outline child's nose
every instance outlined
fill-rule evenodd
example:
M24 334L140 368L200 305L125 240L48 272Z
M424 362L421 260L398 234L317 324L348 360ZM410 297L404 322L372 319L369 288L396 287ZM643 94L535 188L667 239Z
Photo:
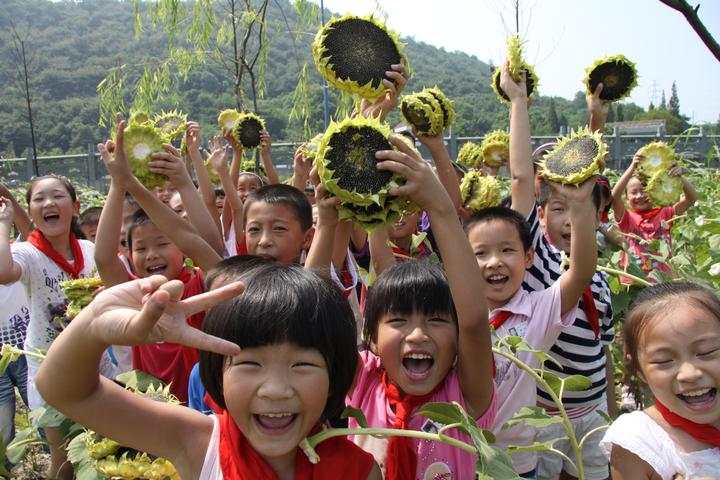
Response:
M427 340L428 337L422 326L417 326L412 329L405 339L407 342L414 343L422 343Z
M262 398L270 399L274 400L291 398L293 395L293 390L290 384L283 378L271 377L266 380L260 387L258 390L258 396Z
M677 378L678 382L693 382L699 379L702 375L702 371L698 368L693 363L689 361L684 361L680 366L678 371Z

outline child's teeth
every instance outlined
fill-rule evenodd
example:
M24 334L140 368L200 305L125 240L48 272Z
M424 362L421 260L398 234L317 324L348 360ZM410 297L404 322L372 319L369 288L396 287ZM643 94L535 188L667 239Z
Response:
M687 392L682 395L688 396L692 396L690 397L697 396L701 396L709 392L710 390L710 388L706 388L706 389L694 391L695 392Z
M411 354L406 357L406 358L417 359L428 359L433 358L429 355L425 354Z
M267 413L262 415L272 418L278 418L287 417L293 415L290 413Z

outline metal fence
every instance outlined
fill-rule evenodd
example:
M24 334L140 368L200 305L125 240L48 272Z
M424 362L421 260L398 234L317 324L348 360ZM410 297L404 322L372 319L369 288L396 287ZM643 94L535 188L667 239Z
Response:
M677 153L682 153L684 157L707 166L717 168L720 164L720 135L705 135L701 128L697 133L689 135L665 135L660 131L653 135L621 135L616 128L613 133L603 136L608 145L609 155L606 163L608 167L617 170L622 170L629 164L634 153L645 144L656 141L674 142ZM83 183L105 193L108 186L107 172L94 145L89 145L87 153L38 157L38 169L40 175L51 173L62 174L76 182ZM0 158L0 178L11 187L23 184L34 176L32 158ZM292 175L293 154L301 142L278 142L272 144L272 153L273 161L281 177L288 177ZM445 139L451 158L456 158L459 148L467 141L481 142L482 137L460 137L451 135ZM531 140L533 149L542 144L556 140L556 136L533 136ZM421 148L422 153L429 159L429 153Z

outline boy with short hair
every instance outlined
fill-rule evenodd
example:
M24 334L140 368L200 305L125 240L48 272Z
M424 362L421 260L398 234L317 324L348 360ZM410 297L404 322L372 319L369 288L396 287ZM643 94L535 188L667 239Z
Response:
M509 77L503 79L503 90L510 93L512 113L511 120L510 166L512 182L512 208L525 217L530 225L534 260L525 274L523 288L532 293L553 286L563 274L561 251L572 257L576 248L596 247L595 235L585 244L575 242L574 219L572 215L573 202L552 188L551 184L535 176L530 150L530 129L524 82L519 85ZM571 322L547 350L558 363L546 362L545 369L562 378L575 374L584 375L590 379L591 385L587 390L575 392L564 391L562 401L579 437L606 422L596 410L606 411L614 405L614 384L608 348L614 337L610 291L605 273L593 272L592 276L580 285L581 299ZM599 436L586 441L583 456L586 478L596 480L608 478L607 462L598 447ZM538 478L557 478L564 469L566 474L577 475L574 469L557 455L540 452L538 464ZM592 192L592 204L585 220L594 232L604 206L602 187L596 184ZM591 128L600 129L605 109L597 99L600 89L588 98ZM549 394L538 386L536 403L552 415L559 414ZM557 424L540 430L537 441L545 441L564 436ZM569 456L573 454L567 441L559 441L554 446Z
M80 213L78 224L86 239L94 242L95 240L100 215L102 211L102 207L89 207Z
M564 186L550 183L554 195L565 198L569 206L571 254L570 266L550 288L527 293L522 287L527 271L533 264L536 254L531 230L522 214L504 207L489 208L474 215L466 222L466 231L486 283L485 292L491 312L490 321L496 338L511 335L521 336L533 349L548 351L563 330L574 322L577 303L596 268L597 252L594 236L593 207L591 197L596 180L592 178L578 186ZM534 380L504 358L496 355L498 398L506 399L499 408L495 431L498 442L501 446L531 444L536 434L535 429L522 424L501 430L503 424L522 407L536 405L536 386ZM511 116L510 160L520 152L526 152L525 159L531 172L529 135L522 135L522 128L529 132L525 85L510 84L511 78L506 64L502 70L501 85L512 101ZM519 474L534 478L538 456L533 452L517 452L512 455L513 465ZM537 367L537 360L532 353L519 352L518 356L524 362ZM518 179L511 168L513 192L518 186ZM532 175L529 182L532 193Z

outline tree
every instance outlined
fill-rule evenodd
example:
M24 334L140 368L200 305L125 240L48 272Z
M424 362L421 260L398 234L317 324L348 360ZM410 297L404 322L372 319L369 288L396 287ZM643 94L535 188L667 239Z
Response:
M560 126L561 127L569 127L569 123L567 118L564 114L560 113L558 117L558 123Z
M670 135L678 135L685 131L689 126L689 125L685 118L680 117L673 115L669 110L655 109L654 110L637 114L634 118L634 120L665 120L666 133Z
M665 93L663 89L662 93L660 106L659 108L663 109L667 109L667 107L666 98Z
M554 99L550 99L548 110L547 119L548 126L551 132L551 133L555 134L559 132L560 126L558 116L556 111Z
M624 113L624 108L622 103L617 103L616 108L616 114L615 112L616 120L617 122L621 122L625 120Z
M655 109L655 107L652 101L651 101L648 107L648 111L656 110Z
M671 95L668 103L669 111L674 115L678 117L680 116L680 111L679 100L677 91L676 82L674 81L671 88Z
M715 133L716 135L720 135L720 115L719 113L715 129Z
M715 40L711 34L700 20L698 16L699 4L693 7L684 0L660 0L660 2L677 11L683 14L687 21L716 59L720 62L720 44Z

